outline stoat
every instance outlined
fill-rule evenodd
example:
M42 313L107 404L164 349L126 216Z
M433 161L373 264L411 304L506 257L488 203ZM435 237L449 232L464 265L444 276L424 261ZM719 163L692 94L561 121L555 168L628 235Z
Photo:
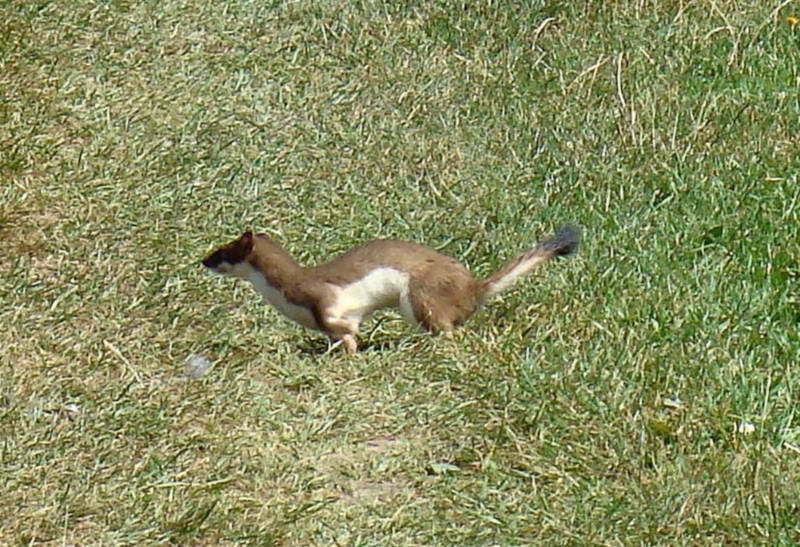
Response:
M376 310L383 308L397 308L408 322L433 332L450 332L465 321L482 305L538 266L552 258L572 254L578 246L579 233L575 228L563 227L550 238L517 256L486 279L478 280L458 261L427 247L413 243L393 240L374 240L353 249L325 264L313 267L302 267L278 244L265 234L254 234L248 231L237 239L218 248L201 262L205 267L217 273L250 281L266 301L287 317L306 327L321 331L334 340L341 340L347 352L353 355L357 348L356 336L362 321Z

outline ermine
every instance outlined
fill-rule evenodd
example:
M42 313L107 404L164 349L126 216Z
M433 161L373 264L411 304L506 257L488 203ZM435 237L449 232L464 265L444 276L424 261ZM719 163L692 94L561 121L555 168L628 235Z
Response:
M397 308L408 322L432 332L449 332L463 323L482 305L511 286L520 278L551 258L573 254L579 243L579 232L573 227L562 227L550 238L515 257L486 279L478 280L458 261L423 245L395 240L374 240L353 249L325 264L312 267L302 267L278 244L265 234L254 234L248 231L237 239L222 246L203 259L202 264L213 272L250 281L267 302L288 318L306 327L323 332L334 340L340 340L349 354L356 353L358 328L363 320L380 308Z

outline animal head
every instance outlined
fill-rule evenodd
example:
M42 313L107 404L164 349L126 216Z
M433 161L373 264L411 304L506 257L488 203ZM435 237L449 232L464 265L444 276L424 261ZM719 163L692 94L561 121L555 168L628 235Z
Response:
M248 268L247 258L253 250L254 242L254 236L251 231L247 231L237 239L222 246L214 251L201 261L203 266L216 273L223 275L235 277L242 277Z

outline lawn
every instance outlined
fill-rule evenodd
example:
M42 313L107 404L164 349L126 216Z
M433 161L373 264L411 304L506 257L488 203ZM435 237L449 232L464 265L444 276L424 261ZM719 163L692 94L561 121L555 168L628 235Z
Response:
M800 379L798 375L800 159L800 3L787 1L384 1L12 0L0 4L0 453L0 543L11 545L616 545L797 544L800 540ZM320 262L374 237L421 242L457 258L482 277L567 222L582 227L584 242L576 257L553 262L472 318L452 339L417 333L392 312L380 313L362 329L360 353L352 358L263 305L250 286L206 273L198 262L209 250L249 229L269 233L305 264ZM212 365L203 375L186 365L204 358Z

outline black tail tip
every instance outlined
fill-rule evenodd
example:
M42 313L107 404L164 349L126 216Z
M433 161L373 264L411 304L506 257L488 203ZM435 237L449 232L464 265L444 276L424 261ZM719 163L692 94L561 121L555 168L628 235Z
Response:
M541 242L538 246L540 250L550 253L554 256L567 256L575 253L579 245L581 237L580 230L573 226L562 226L555 231L554 235L550 238Z

